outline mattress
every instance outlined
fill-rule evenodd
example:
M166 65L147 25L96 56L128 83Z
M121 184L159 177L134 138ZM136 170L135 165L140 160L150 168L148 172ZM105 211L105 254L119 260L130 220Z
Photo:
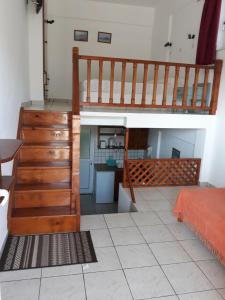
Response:
M98 79L92 79L90 82L90 103L98 103ZM109 103L110 93L110 80L102 80L102 103ZM114 81L113 96L113 103L118 105L121 101L121 81ZM167 98L166 105L172 105L173 96L174 88L174 78L169 78L168 82L167 93ZM157 85L156 102L157 105L162 105L163 96L164 88L164 80L159 80ZM127 104L131 104L132 86L132 82L125 82L124 103ZM180 78L178 82L177 99L177 105L182 105L182 99L184 87L184 79ZM153 90L153 81L149 81L147 85L146 94L146 105L152 104ZM135 104L142 104L142 97L143 83L136 83ZM80 98L82 102L86 102L87 94L87 79L81 83L80 88ZM193 83L189 85L188 90L187 104L191 106L191 101L193 93ZM203 90L203 83L199 83L197 100L201 99ZM208 86L207 100L209 103L210 93L210 86ZM198 100L196 104L198 105Z

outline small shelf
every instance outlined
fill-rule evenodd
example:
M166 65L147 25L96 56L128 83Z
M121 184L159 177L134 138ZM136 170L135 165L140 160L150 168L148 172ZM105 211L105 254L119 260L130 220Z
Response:
M124 127L120 127L116 126L115 127L105 126L101 126L99 127L98 128L98 149L105 150L119 150L124 149L124 145L125 129ZM104 147L100 145L103 143Z

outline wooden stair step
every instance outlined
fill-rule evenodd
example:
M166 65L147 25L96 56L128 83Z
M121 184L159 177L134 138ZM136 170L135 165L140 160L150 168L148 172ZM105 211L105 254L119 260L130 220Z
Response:
M15 187L15 191L35 191L52 190L56 190L60 191L67 190L71 189L71 184L69 183L53 183L49 184L16 184Z
M43 126L37 125L39 126L23 126L21 132L21 138L26 142L32 142L36 143L41 142L41 143L46 142L63 141L67 141L71 140L71 129L67 126L69 125L60 125L54 126L56 125L47 126Z
M21 208L13 209L11 221L10 226L10 230L11 234L17 235L32 234L37 234L63 232L70 232L79 230L79 226L80 216L75 213L76 212L71 211L70 206L65 207L57 206L59 207L35 208Z
M18 166L18 169L26 169L33 168L37 169L56 168L66 168L71 167L71 161L67 160L63 161L52 161L44 162L46 161L24 162L19 162Z
M71 209L70 206L54 206L56 207L52 207L28 208L17 208L13 209L12 217L20 218L33 217L56 216L54 215L68 215L75 214L75 212L71 213Z
M19 184L32 184L49 183L53 183L70 182L71 178L71 162L69 161L57 161L53 162L20 162L18 166L17 167L17 179L16 183Z
M70 204L71 190L71 183L54 183L52 184L48 184L26 185L28 184L20 185L16 185L14 195L15 204L15 208L49 207L56 206L67 206Z
M58 142L36 143L31 143L33 144L27 143L21 148L20 153L19 159L23 162L36 161L48 161L67 160L71 160L71 143L68 141L61 141L63 142L58 141Z
M22 118L22 124L25 125L37 125L41 124L43 125L60 124L64 125L67 124L71 124L71 112L67 112L47 111L36 111L38 110L30 111L31 110L28 111L24 110Z

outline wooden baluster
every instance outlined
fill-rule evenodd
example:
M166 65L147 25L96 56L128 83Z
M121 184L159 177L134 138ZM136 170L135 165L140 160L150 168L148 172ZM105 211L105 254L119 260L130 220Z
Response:
M176 106L177 104L177 95L178 87L179 77L180 67L178 66L176 66L175 71L175 79L174 84L173 99L172 106Z
M73 89L72 108L72 113L75 115L80 115L80 105L79 86L79 48L75 47L74 49L73 47Z
M163 98L162 105L165 106L166 106L167 94L168 87L169 71L169 67L170 69L169 65L166 65L165 68L164 84L163 94Z
M152 105L155 105L156 103L157 88L158 78L159 69L159 65L156 64L155 67L154 73L154 77L153 92L152 101Z
M209 69L205 69L204 83L203 88L203 92L201 102L201 108L203 108L203 110L206 106L207 95L208 87L209 71Z
M120 101L121 99L121 104L124 104L124 100L125 88L126 72L126 62L123 62L122 65L122 70L121 85L121 97Z
M195 70L195 76L193 90L192 106L193 107L197 106L196 105L197 97L198 86L199 74L200 70L201 69L197 68Z
M101 103L102 103L102 86L103 70L103 60L99 60L99 75L98 90L98 102Z
M190 67L186 67L185 70L185 77L184 88L182 102L182 107L184 107L184 109L187 105L188 88L189 79Z
M89 60L91 59L87 60L87 96L86 101L89 102L90 102L90 98L91 84L91 60Z
M113 100L114 86L114 75L115 65L115 61L111 61L111 68L110 83L110 94L109 103L112 104L113 104Z
M131 103L131 104L135 104L136 93L136 89L137 73L137 63L133 63L133 73L132 88Z
M145 106L146 104L146 99L147 85L148 75L149 65L147 64L145 64L144 67L143 83L142 99L142 105Z

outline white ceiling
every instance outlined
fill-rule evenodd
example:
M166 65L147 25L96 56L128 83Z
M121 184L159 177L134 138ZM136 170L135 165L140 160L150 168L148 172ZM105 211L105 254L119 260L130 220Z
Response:
M153 7L157 6L158 3L162 1L163 0L89 0L92 1L99 1L103 2L114 3L126 5L145 6L146 7ZM165 0L167 1L169 0Z

